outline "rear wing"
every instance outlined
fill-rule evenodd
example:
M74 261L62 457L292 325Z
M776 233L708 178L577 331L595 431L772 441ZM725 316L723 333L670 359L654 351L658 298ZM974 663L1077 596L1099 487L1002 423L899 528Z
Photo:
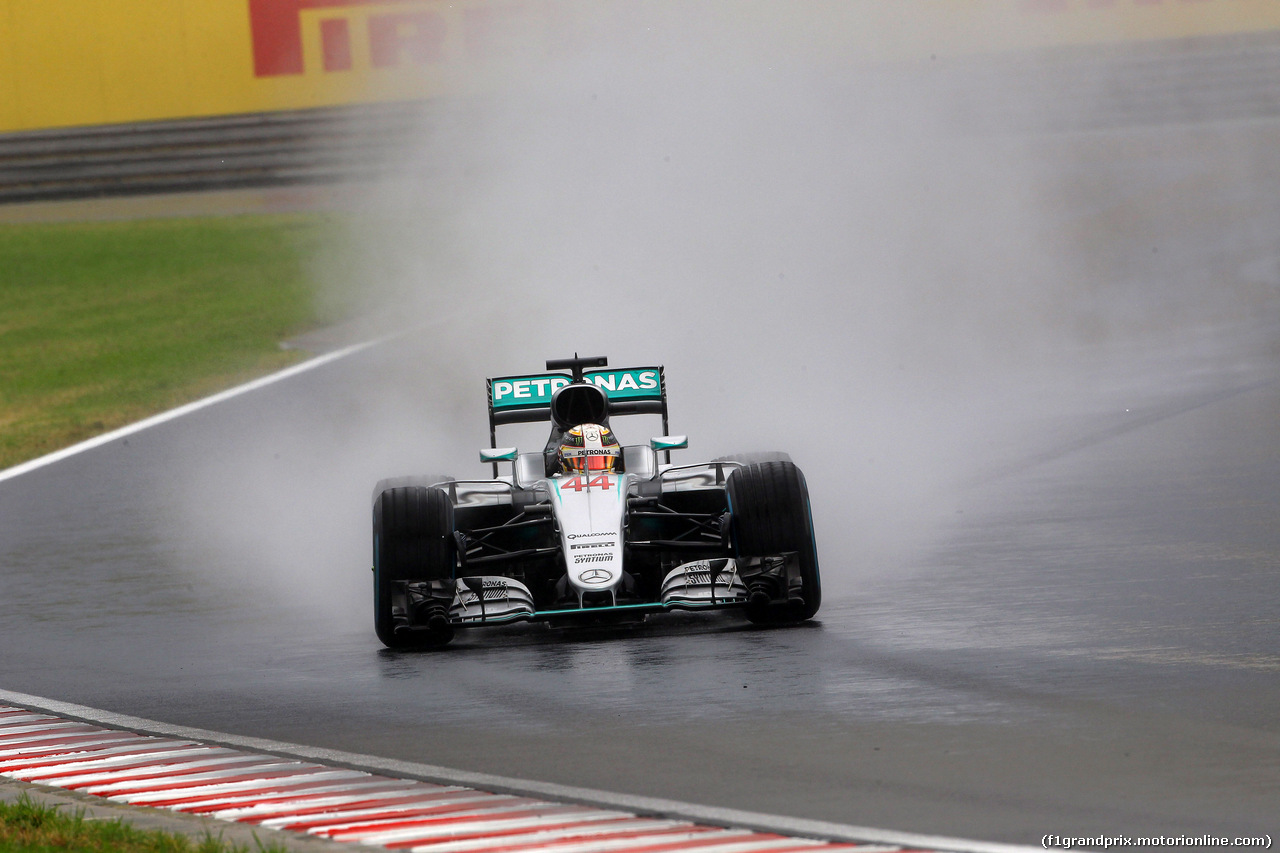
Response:
M547 373L499 377L487 380L488 404L491 445L496 447L496 427L501 424L551 422L551 398L556 390L572 383L575 377L564 373ZM668 413L664 369L661 365L620 369L603 368L588 370L574 369L583 381L596 385L608 396L608 415L661 414L664 435L668 433Z

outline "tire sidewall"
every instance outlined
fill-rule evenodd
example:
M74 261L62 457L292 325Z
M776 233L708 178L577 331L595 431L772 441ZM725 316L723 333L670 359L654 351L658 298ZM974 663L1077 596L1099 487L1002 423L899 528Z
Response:
M799 553L804 605L797 611L783 612L775 608L749 615L755 622L790 622L807 620L816 614L821 604L821 581L807 483L801 470L788 460L749 463L731 473L726 486L727 501L732 515L731 534L735 557L761 557L791 550Z

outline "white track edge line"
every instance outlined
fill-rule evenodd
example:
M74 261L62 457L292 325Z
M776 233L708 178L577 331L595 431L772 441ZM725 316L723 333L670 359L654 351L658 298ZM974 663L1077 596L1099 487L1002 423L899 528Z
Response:
M0 701L142 734L181 738L311 760L326 761L352 768L378 773L393 773L425 781L478 788L489 791L533 795L599 806L764 830L844 841L857 841L939 849L961 853L1028 853L1040 847L929 835L695 804L454 769L438 766L168 724L22 693L0 690Z
M246 393L251 392L354 354L384 342L393 335L348 346L308 360L288 368L150 417L0 471L0 483L134 434Z

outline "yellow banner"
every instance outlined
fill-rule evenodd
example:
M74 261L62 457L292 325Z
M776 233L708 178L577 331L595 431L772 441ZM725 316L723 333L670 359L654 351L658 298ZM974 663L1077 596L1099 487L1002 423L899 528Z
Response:
M39 0L0 0L0 131L240 113L466 93L519 79L521 65L565 51L592 49L593 41L667 10L675 21L699 19L702 0L663 4L596 0ZM967 53L1020 50L1059 45L1166 39L1280 29L1280 0L740 0L715 7L723 13L710 29L781 50L800 50L829 62L855 64Z

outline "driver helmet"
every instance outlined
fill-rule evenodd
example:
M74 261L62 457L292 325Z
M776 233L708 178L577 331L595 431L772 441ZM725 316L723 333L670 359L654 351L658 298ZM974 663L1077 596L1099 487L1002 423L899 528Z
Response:
M611 473L621 472L621 447L609 427L589 423L572 427L564 433L558 452L560 471L565 474Z

